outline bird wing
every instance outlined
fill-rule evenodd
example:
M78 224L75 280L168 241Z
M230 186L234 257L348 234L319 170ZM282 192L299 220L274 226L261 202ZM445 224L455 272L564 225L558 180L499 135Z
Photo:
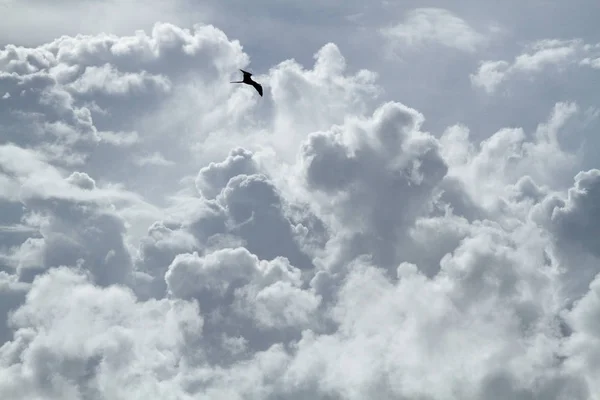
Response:
M254 81L252 81L252 85L257 91L262 98L263 95L263 91L262 86L258 83Z
M241 69L240 70L243 74L245 76L252 76L253 74L249 72L245 71Z

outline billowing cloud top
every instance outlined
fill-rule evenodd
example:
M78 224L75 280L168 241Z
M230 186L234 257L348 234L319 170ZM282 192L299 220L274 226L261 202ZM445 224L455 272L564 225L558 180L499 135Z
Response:
M360 37L363 27L376 27L372 45L383 49L368 68L332 41L324 40L309 61L280 53L260 69L249 64L257 36L235 40L217 25L158 23L132 34L92 32L51 37L39 44L4 44L0 49L0 399L540 399L600 400L600 211L600 170L593 155L598 112L586 91L579 98L550 90L542 100L546 80L562 80L568 93L575 93L566 76L585 89L578 72L597 73L600 46L584 38L540 37L523 45L516 56L496 48L511 30L499 20L487 25L474 15L438 8L398 10L388 3L376 5L388 18L377 18L354 1L344 6L323 2L330 15L313 23L320 28L341 15ZM421 109L418 93L396 91L397 84L432 86L442 73L415 61L421 76L389 75L386 69L407 61L389 57L390 44L396 54L436 54L442 69L453 63L461 75L456 91ZM240 76L239 68L252 71L265 90L262 99L250 87L229 84ZM521 90L540 95L540 102L513 114ZM222 22L224 6L207 2L206 14ZM318 11L311 2L300 14ZM267 0L256 7L273 7Z

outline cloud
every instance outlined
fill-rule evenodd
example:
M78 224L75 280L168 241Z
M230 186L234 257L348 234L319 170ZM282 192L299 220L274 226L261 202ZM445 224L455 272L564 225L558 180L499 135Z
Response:
M503 120L491 132L456 118L442 129L434 128L448 108L438 104L439 113L426 113L413 106L409 94L401 101L376 71L363 69L334 42L322 43L308 63L285 58L253 71L266 90L262 99L246 87L227 84L240 68L249 68L251 45L233 40L215 26L156 23L152 29L131 34L105 33L64 36L33 46L8 45L0 50L0 93L10 93L1 100L0 199L0 393L14 399L227 398L295 399L440 398L482 399L504 398L592 400L597 390L598 292L597 208L600 171L584 167L576 133L581 126L593 122L581 98L551 98L541 118ZM419 8L402 24L401 37L430 50L440 44L473 53L486 48L488 37L447 11ZM488 69L544 75L546 66L586 55L592 64L594 47L578 42L545 42L532 46L527 56ZM498 117L503 113L483 107L466 111ZM510 76L497 73L498 82ZM411 80L429 81L422 75Z
M200 258L198 253L179 254L172 262L165 276L169 292L178 298L195 298L208 309L231 307L228 311L235 314L239 319L251 317L251 324L261 330L269 329L280 330L291 327L304 328L310 327L320 302L319 296L302 289L301 271L290 265L286 258L277 258L269 262L259 260L256 256L243 247L218 250ZM237 328L247 330L249 326Z
M233 150L223 162L216 163L212 162L207 166L201 169L196 179L196 187L203 196L209 199L214 199L220 193L222 188L234 177L238 175L250 175L258 172L258 167L253 157L252 153L242 148L238 148Z
M448 10L440 8L418 8L406 13L404 21L395 25L382 29L381 33L391 42L412 47L426 47L431 44L437 44L464 52L471 53L486 45L489 39L487 34L478 32L463 19Z
M595 205L597 199L600 194L600 170L594 169L592 170L579 172L575 177L575 185L568 190L568 196L567 200L562 207L556 207L552 214L552 218L555 222L560 233L562 240L572 240L584 245L587 250L600 257L599 247L596 242L598 237L595 233L595 225L589 222L595 220L598 210Z
M198 307L195 303L164 299L160 301L139 303L131 291L121 287L99 288L88 281L85 275L65 268L57 268L35 281L22 307L11 316L10 323L15 330L15 339L0 349L1 369L0 391L11 398L35 397L41 394L48 398L80 398L111 395L120 397L146 391L149 385L157 385L155 393L183 394L174 382L162 380L169 376L174 380L179 360L189 343L202 333L203 320L198 314ZM23 369L31 370L31 374L20 374ZM19 355L23 349L28 349L27 354Z
M587 57L583 59L580 62L581 65L589 65L591 68L596 69L600 69L600 57L598 58L591 58Z
M113 148L123 146L144 151L143 144L135 130L123 129L133 118L140 119L168 97L173 85L184 84L187 73L195 67L195 63L210 60L212 72L205 79L214 79L221 70L229 72L233 66L243 66L246 61L235 41L226 46L218 46L219 41L227 40L223 34L208 25L191 31L167 24L157 24L150 35L140 32L133 36L118 37L113 35L63 37L35 48L27 48L10 45L0 52L0 64L5 68L0 80L0 90L13 94L4 100L2 128L7 131L2 140L28 146L33 141L40 151L64 163L79 165L102 151L121 151Z
M348 241L341 252L356 258L362 251L372 255L378 264L392 266L398 263L398 241L408 227L426 210L433 190L445 175L447 168L439 153L437 141L429 134L420 130L424 117L415 110L398 103L386 103L376 110L371 118L349 120L345 126L335 127L331 131L311 134L302 148L301 165L308 190L318 199L317 215L329 225L330 229L348 237Z
M153 153L145 156L141 156L135 161L137 165L144 166L152 165L157 166L171 166L175 164L173 161L167 160L158 152Z
M577 164L580 160L579 155L564 150L560 140L570 121L578 117L579 109L576 103L561 102L555 104L547 121L539 124L533 133L528 135L522 128L503 128L481 142L478 149L469 141L469 129L464 126L456 125L446 130L440 138L443 157L450 162L449 176L458 178L472 197L477 199L476 204L485 207L496 207L501 205L495 203L506 190L508 186L514 184L524 177L532 178L539 185L546 185L552 187L565 187L577 170Z
M566 319L574 329L574 333L568 340L565 345L565 353L568 357L567 362L568 368L575 372L581 373L590 388L590 392L595 393L598 389L598 384L594 377L598 372L598 359L599 355L595 344L600 334L597 324L600 305L598 302L599 288L598 277L590 284L589 291L570 311L566 313Z
M493 93L500 85L514 76L531 76L551 67L561 71L573 66L589 66L595 69L595 61L589 55L598 53L598 45L585 44L581 39L568 40L546 39L527 44L523 53L517 56L510 62L504 60L494 61L484 61L480 63L477 73L471 74L470 78L473 85L482 88L488 93Z

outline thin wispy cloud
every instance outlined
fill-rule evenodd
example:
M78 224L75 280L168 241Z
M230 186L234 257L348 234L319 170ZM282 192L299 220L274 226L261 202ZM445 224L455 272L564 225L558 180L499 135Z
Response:
M526 46L523 53L516 56L512 62L502 60L481 62L477 72L470 75L473 85L482 88L489 93L493 93L504 81L509 80L511 76L527 75L534 76L544 69L551 68L555 71L559 72L568 68L587 67L596 68L596 58L600 53L600 46L596 44L586 44L579 40L544 39Z
M391 41L410 47L425 47L436 44L466 52L473 52L486 45L489 41L488 32L480 32L475 29L466 21L448 10L440 8L420 8L408 12L403 21L395 25L382 29L381 33Z

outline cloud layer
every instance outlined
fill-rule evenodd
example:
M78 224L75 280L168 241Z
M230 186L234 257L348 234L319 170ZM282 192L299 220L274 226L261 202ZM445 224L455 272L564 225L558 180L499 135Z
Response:
M7 45L0 49L0 397L15 399L439 399L598 399L600 319L599 217L600 169L583 168L583 153L564 142L596 117L576 99L556 98L533 128L509 122L486 135L457 122L440 131L429 130L429 116L404 101L382 99L387 87L375 71L355 68L332 41L315 50L311 66L287 58L254 75L264 85L265 97L258 98L252 88L229 84L251 61L242 44L213 25L198 24L190 28L157 22L152 29L131 35L95 34L59 37L38 46ZM477 72L463 70L466 83L485 89L487 97L523 74L543 76L548 67L595 69L597 45L545 38L511 61L481 61ZM441 45L450 51L475 57L489 45L492 33L478 30L452 11L430 8L411 11L379 40L413 48Z

